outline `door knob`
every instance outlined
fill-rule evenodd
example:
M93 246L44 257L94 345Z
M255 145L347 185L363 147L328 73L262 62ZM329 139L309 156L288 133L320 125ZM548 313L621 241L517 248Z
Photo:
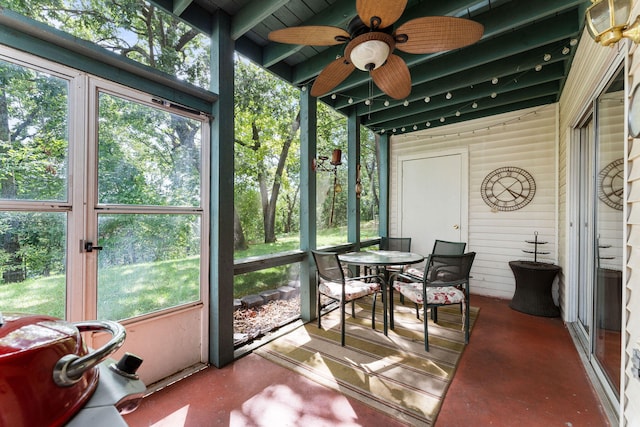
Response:
M452 227L457 230L460 228L458 224L456 224Z
M84 241L81 241L81 251L83 248L85 252L92 252L95 250L101 250L104 248L101 246L97 246L92 243L94 242L82 240Z

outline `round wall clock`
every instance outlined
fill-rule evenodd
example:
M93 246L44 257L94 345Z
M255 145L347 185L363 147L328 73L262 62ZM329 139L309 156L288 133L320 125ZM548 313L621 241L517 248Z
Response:
M485 203L493 209L500 211L511 211L519 209L529 204L535 195L536 187L535 182L532 176L526 170L516 167L509 166L496 169L488 174L484 179L481 185L481 194Z
M624 173L624 168L623 159L621 158L610 163L599 172L599 182L598 195L600 200L609 206L617 210L623 210Z
M634 89L631 96L629 103L628 122L628 127L629 135L634 138L638 138L640 135L640 94L638 91L640 87L639 83Z

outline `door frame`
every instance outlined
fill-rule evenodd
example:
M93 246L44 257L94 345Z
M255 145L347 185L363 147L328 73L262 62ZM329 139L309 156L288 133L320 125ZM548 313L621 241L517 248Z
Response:
M468 248L469 226L469 156L468 147L441 150L431 150L398 156L396 159L396 189L397 199L396 208L397 230L402 230L402 210L404 193L403 190L403 162L425 159L430 159L447 156L460 156L460 171L461 175L460 180L461 190L460 201L460 232L461 240L467 242Z

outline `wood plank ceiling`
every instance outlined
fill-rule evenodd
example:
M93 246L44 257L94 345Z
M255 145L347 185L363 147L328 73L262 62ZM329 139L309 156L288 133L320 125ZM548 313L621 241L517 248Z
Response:
M571 64L584 23L584 12L591 2L587 0L459 0L436 1L410 0L401 18L395 23L396 27L413 18L442 15L468 18L484 25L484 35L478 43L461 49L433 54L416 55L393 51L408 63L412 80L412 89L408 98L400 100L391 99L370 82L368 73L357 70L321 100L344 114L355 108L364 125L377 132L393 132L399 134L556 102L559 97ZM286 27L306 25L329 25L347 29L349 23L356 15L355 0L160 0L152 2L205 32L210 30L210 15L221 12L230 15L232 22L232 35L236 42L236 51L299 88L311 84L324 67L343 53L345 45L316 47L282 44L268 41L269 31Z

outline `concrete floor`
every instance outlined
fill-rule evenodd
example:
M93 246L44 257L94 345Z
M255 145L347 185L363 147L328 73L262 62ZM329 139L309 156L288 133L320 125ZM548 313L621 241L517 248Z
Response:
M482 308L435 425L448 427L487 426L593 426L598 427L609 426L603 410L590 383L568 331L560 318L537 317L515 311L508 307L508 301L472 295L472 305ZM250 354L221 369L209 368L165 388L146 398L138 410L124 417L130 427L149 426L159 427L196 426L397 426L402 424L368 406L328 389L256 355Z

